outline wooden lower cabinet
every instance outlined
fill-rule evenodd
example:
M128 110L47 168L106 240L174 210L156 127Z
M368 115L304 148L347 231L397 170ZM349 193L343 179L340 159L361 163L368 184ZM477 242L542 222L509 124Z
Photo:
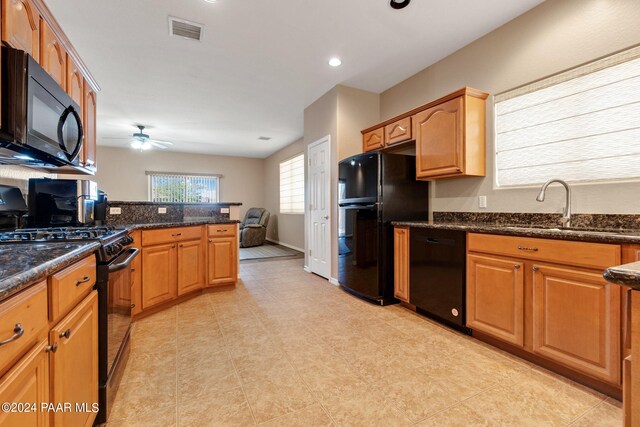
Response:
M238 246L237 236L231 237L209 238L208 240L207 285L212 286L235 283L237 278Z
M205 275L205 249L201 239L179 243L178 245L177 256L177 271L178 275L177 284L178 288L177 293L181 295L203 288Z
M640 291L633 291L632 299L631 303L632 307L631 311L632 315L631 320L631 332L630 336L632 353L627 365L627 377L630 381L628 389L628 398L625 392L625 426L640 427Z
M98 401L98 313L97 290L93 292L56 326L50 332L50 342L54 347L57 343L56 351L51 351L51 403L56 404L69 402L73 405L85 405L81 407L75 407L70 411L56 411L53 416L55 426L83 426L88 427L92 425L96 415L93 411Z
M135 257L131 265L131 292L132 316L139 314L142 310L142 255L141 252ZM142 249L141 242L141 231L138 230L131 233L131 237L133 238L133 242L131 246L140 250Z
M175 299L177 295L177 255L176 257L177 244L171 244L143 247L142 252L142 306L143 310L158 304Z
M48 342L46 339L39 343L16 364L0 381L0 401L18 404L36 404L35 411L10 412L0 411L0 426L26 426L41 427L50 425L50 413L41 410L41 404L49 402L50 384Z
M396 227L394 230L394 297L405 302L409 302L410 293L410 289L409 285L410 281L409 271L410 259L409 255L410 235L410 229L405 227Z
M524 347L524 282L523 265L522 261L490 256L468 255L467 260L467 326L471 328L493 336L509 343L520 347Z
M611 383L618 383L620 379L620 295L619 286L610 284L604 280L601 272L590 272L564 267L536 264L532 266L533 274L533 299L532 324L533 352L587 374Z

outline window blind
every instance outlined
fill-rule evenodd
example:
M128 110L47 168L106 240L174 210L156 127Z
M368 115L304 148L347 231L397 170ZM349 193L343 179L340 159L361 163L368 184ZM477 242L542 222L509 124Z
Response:
M186 203L215 203L219 201L219 176L196 175L182 174L171 174L156 172L148 173L149 177L149 187L150 201L169 203L173 202Z
M574 182L629 180L640 179L640 47L629 50L538 82L495 96L496 156L497 186L504 187L540 184L551 178L559 178Z
M304 213L304 199L305 195L304 174L304 154L300 154L290 159L284 161L280 163L280 213L291 214L297 214Z

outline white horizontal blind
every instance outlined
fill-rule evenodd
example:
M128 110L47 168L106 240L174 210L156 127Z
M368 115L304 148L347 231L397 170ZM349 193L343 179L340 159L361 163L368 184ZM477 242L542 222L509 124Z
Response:
M219 201L219 176L211 176L180 174L149 173L150 184L150 201L170 203L172 202L187 203L215 203Z
M280 163L280 213L295 214L304 213L304 198L305 194L304 177L304 154L301 154Z
M640 60L637 48L593 63L543 81L496 96L495 110L497 186L521 186L539 184L551 178L558 178L574 182L627 180L640 178Z

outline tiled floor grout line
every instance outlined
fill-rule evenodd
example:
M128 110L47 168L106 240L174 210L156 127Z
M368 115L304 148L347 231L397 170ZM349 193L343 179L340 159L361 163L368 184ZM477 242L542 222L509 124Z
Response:
M231 353L226 339L224 330L221 328L219 320L214 306L210 299L208 301L213 312L214 318L219 329L223 337L225 344L225 350L234 368L235 374L237 378L240 385L240 388L246 401L253 420L254 425L258 425L257 419L254 413L254 411L246 393L243 382L233 357Z
M590 408L586 410L578 416L569 422L567 425L568 426L574 425L576 423L581 419L585 417L592 411L594 411L599 407L605 404L605 403L607 399L606 396L602 401Z

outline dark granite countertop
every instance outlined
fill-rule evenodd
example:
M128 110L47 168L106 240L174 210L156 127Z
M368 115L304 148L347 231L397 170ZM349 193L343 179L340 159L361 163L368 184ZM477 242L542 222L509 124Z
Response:
M109 200L109 205L147 205L170 206L175 205L180 206L184 205L189 206L198 206L209 207L214 206L218 207L237 206L242 206L242 202L228 202L206 203L194 203L172 202L162 202L140 201L115 201Z
M53 273L95 252L101 245L97 242L75 242L71 243L24 243L4 244L0 245L0 302L21 290L42 280Z
M581 228L563 229L545 226L467 222L400 221L392 222L393 225L420 228L455 230L482 233L529 237L604 243L631 244L640 244L640 230L620 229L611 229Z
M131 231L138 230L153 229L177 227L181 227L203 225L230 224L236 224L241 222L237 220L222 219L213 219L208 219L188 221L163 222L143 223L121 225L115 226L118 228L123 228Z
M608 268L603 275L606 280L613 283L630 287L636 290L640 291L640 262L634 262L618 266Z

